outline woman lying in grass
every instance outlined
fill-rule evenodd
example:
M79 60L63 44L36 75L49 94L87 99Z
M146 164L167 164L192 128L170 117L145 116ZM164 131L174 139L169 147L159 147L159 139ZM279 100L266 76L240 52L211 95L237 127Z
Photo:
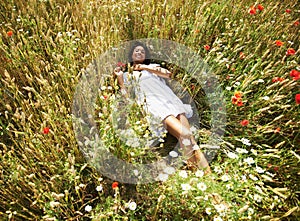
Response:
M150 64L150 53L147 47L142 42L135 42L129 52L128 58L133 69L132 74L137 83L135 91L139 105L145 101L144 109L145 107L146 112L163 123L164 128L172 135L177 138L183 151L183 155L187 158L187 166L192 169L201 168L207 168L208 173L210 170L208 163L204 155L200 150L190 129L190 125L188 120L193 114L191 105L185 104L180 100L166 83L164 79L168 79L172 75L170 71L155 64ZM130 83L128 79L128 73L123 73L120 67L114 69L114 73L117 77L121 90L122 94L127 95L127 85Z

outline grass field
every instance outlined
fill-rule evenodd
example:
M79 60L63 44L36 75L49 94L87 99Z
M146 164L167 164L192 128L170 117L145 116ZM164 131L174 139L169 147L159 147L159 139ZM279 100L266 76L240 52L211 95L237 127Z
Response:
M0 105L0 220L220 220L297 220L300 216L299 200L300 124L299 110L300 106L300 57L299 44L300 10L297 0L228 1L222 0L150 1L128 0L6 0L0 3ZM73 127L72 116L74 94L87 66L105 52L117 47L124 42L142 38L165 39L187 46L205 61L218 77L225 101L226 117L226 126L220 149L211 163L212 174L204 176L202 171L192 172L188 170L167 171L161 181L143 184L122 183L105 176L86 160L79 148ZM111 118L118 92L118 87L112 77L108 77L99 92L94 114L101 139L110 151L127 162L136 163L159 158L159 154L146 148L131 148L119 139L112 125ZM188 72L167 63L174 73L174 78L194 100L201 117L200 127L195 132L198 142L205 143L210 135L210 112L202 88ZM135 132L143 135L146 125L137 113L138 107L133 105L130 113L132 122L136 122Z

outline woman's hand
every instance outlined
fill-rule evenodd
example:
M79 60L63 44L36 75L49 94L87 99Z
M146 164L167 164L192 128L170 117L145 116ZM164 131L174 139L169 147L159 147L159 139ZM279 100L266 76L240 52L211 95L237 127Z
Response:
M114 74L117 76L121 76L123 73L123 72L120 67L116 67L114 70Z

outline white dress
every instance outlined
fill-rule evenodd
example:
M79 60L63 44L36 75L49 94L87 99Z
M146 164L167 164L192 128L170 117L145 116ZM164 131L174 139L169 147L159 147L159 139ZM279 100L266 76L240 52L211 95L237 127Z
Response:
M185 114L187 118L192 117L193 111L190 104L184 104L175 94L172 90L166 83L164 79L146 70L142 70L141 72L133 72L133 78L136 83L134 87L135 92L137 99L138 104L144 104L145 111L161 123L165 118L171 115L176 117L180 114ZM132 81L130 81L128 77L128 73L125 73L124 78L124 82L128 85L132 85ZM157 66L159 65L153 64L149 64L152 66ZM152 128L157 131L158 128ZM152 124L154 126L153 121L150 125Z

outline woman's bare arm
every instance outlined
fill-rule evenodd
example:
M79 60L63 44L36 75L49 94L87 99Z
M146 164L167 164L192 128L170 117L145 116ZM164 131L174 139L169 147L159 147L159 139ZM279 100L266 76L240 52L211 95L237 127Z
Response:
M145 70L146 70L155 74L163 78L170 78L172 74L171 73L170 71L164 68L151 66L149 65L142 64L138 64L134 66L134 70L138 71Z

